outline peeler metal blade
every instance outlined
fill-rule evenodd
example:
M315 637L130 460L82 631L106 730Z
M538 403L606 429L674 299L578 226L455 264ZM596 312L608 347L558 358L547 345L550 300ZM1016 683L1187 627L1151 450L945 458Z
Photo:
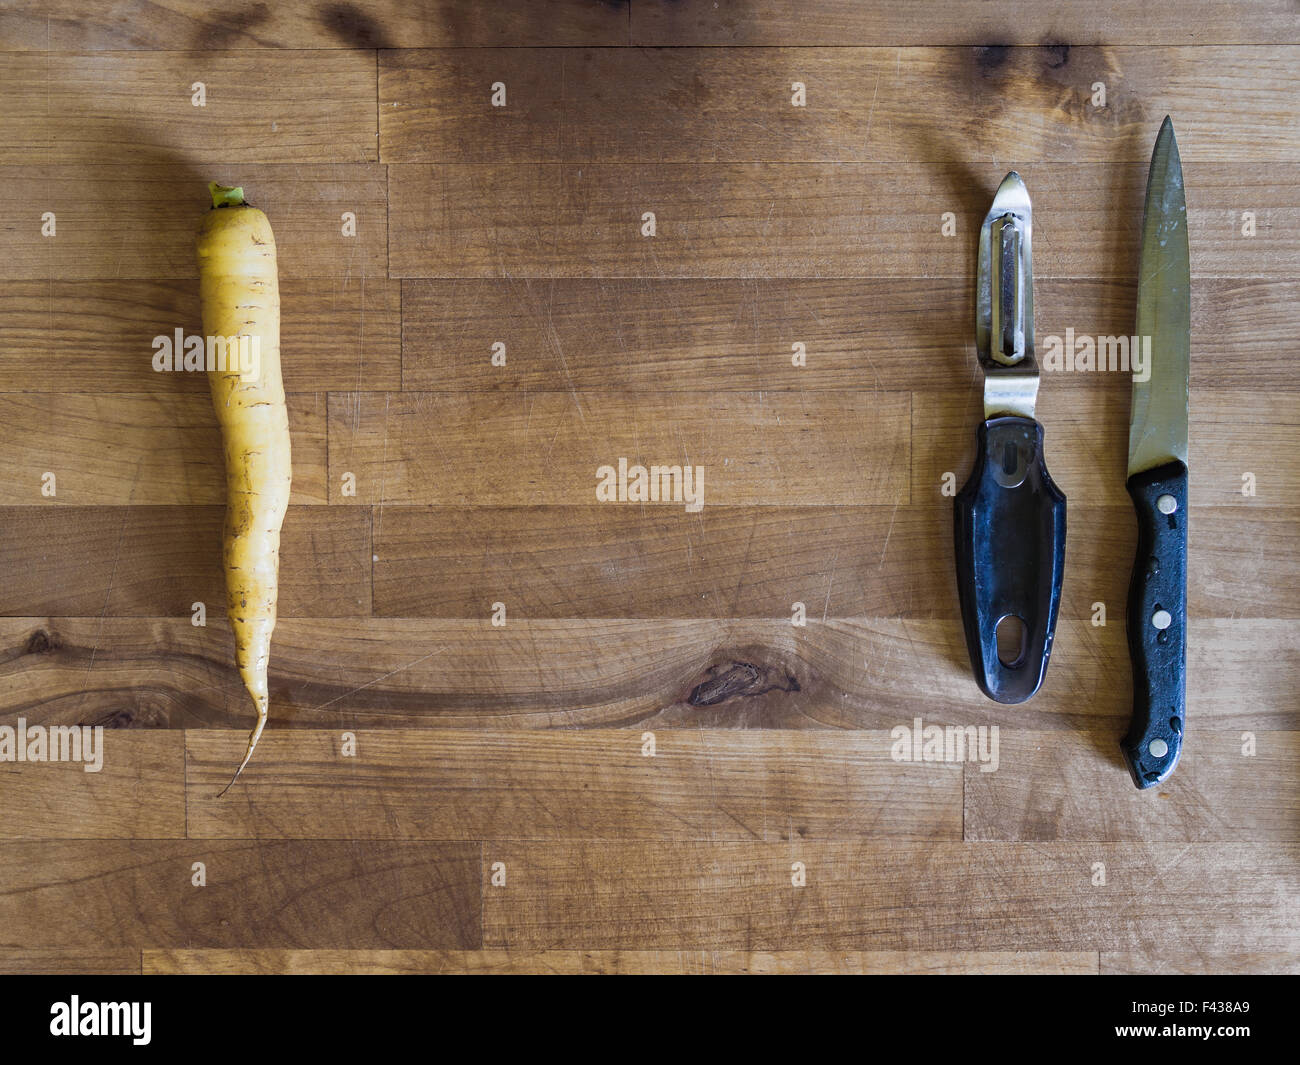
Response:
M1034 419L1040 371L1034 353L1032 251L1032 206L1026 185L1014 170L1005 176L981 227L977 265L976 302L976 338L978 357L985 374L984 406L986 419L1002 413Z

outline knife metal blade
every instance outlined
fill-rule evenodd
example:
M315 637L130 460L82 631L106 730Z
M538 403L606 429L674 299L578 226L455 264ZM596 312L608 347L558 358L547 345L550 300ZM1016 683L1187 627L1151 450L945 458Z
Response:
M1180 758L1185 728L1186 588L1188 505L1188 405L1190 350L1190 267L1184 182L1172 121L1166 117L1157 138L1149 171L1143 223L1135 342L1149 349L1149 360L1133 381L1127 487L1138 514L1139 539L1128 599L1127 634L1133 668L1134 706L1130 730L1120 745L1136 787L1146 789L1167 780Z
M1133 381L1128 468L1129 476L1173 460L1188 462L1188 392L1190 349L1190 270L1183 175L1172 122L1165 117L1151 160L1145 203L1138 292L1136 334L1142 344L1145 337L1151 337L1150 374L1146 381Z

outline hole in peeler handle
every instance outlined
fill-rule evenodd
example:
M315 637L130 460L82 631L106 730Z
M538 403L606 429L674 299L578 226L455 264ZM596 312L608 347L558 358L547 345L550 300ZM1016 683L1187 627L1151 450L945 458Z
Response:
M1019 452L1014 442L1008 442L1003 445L1002 470L1005 479L1009 480L1015 475L1020 464Z
M1023 666L1027 650L1027 639L1028 629L1023 619L1016 615L1008 614L999 620L995 632L999 661L1005 668L1016 669Z

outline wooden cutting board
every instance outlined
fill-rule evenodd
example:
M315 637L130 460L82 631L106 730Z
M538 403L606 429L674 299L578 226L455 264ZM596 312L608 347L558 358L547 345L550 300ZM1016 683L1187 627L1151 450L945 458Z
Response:
M949 2L939 10L857 0L504 3L261 5L219 22L208 4L15 0L0 17L0 727L103 726L102 765L0 762L0 971L1300 971L1300 563L1300 17L1289 0L1145 5ZM1133 789L1118 754L1132 696L1122 614L1137 531L1124 487L1129 380L1085 367L1044 373L1039 400L1050 470L1070 501L1066 583L1053 663L1040 695L1020 707L987 702L968 673L953 578L951 494L970 470L981 401L973 344L973 266L978 225L1005 171L1018 169L1034 197L1037 339L1131 334L1142 196L1151 146L1164 114L1173 115L1185 170L1194 273L1187 747L1176 775L1152 794ZM271 727L237 788L218 800L252 723L221 604L222 456L205 380L152 370L153 338L199 329L193 239L210 180L243 185L278 235L294 474L271 670ZM689 468L696 495L641 502L619 467ZM927 761L919 736L945 726L951 749Z

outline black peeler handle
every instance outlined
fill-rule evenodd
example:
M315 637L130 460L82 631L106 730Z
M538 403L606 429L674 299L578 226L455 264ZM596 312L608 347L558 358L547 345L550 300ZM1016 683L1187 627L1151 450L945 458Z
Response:
M955 543L958 586L966 640L977 682L987 697L1002 703L1021 703L1036 694L1045 677L1052 645L1063 580L1066 528L1066 499L1050 478L1043 457L1043 428L1034 419L1002 415L985 421L978 429L978 450L972 475L955 499ZM1023 622L1023 639L1018 657L1008 665L999 658L997 632L999 624L1010 615Z

